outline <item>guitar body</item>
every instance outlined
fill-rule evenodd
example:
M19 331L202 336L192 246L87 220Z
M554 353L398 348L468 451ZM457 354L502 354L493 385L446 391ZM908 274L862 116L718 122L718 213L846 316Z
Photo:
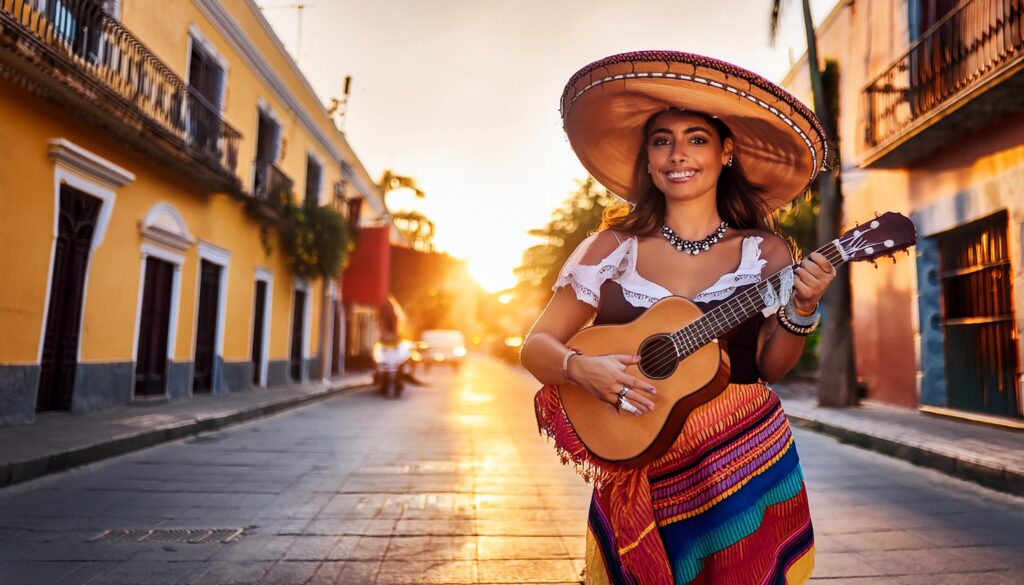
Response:
M694 303L682 297L673 296L660 300L632 322L624 324L591 326L580 331L570 339L567 345L588 355L623 354L640 354L640 364L628 366L627 372L650 383L658 390L653 397L654 410L639 417L598 399L581 387L571 384L560 385L559 394L563 407L575 431L591 454L603 460L631 467L641 466L660 458L673 444L691 411L720 394L728 384L730 371L727 356L717 339L678 362L675 346L667 336L668 332L697 320L703 313Z

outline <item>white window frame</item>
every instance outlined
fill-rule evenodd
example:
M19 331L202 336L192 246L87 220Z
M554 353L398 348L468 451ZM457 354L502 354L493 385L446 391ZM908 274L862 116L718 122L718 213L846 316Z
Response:
M223 363L223 348L227 307L227 298L228 276L232 252L208 242L200 240L197 247L198 259L196 270L195 315L190 354L194 364L196 347L196 337L199 325L199 309L201 282L202 261L206 260L221 267L219 278L218 289L217 321L214 345L214 361L215 367L218 356ZM219 385L215 376L212 390L219 390Z
M291 354L291 336L294 329L294 319L295 291L301 291L305 293L305 301L303 318L303 335L300 360L301 359L300 369L303 374L298 382L308 381L309 377L305 376L305 363L309 358L309 349L311 333L311 299L309 283L306 279L299 278L295 278L292 289L292 294L289 303L288 351L288 361L290 364Z
M268 269L258 266L255 271L252 301L251 306L255 307L256 296L255 291L255 283L260 282L265 283L266 289L263 311L263 330L262 334L263 340L259 365L259 382L257 386L263 388L267 386L271 324L273 312L273 273ZM252 348L252 342L255 324L254 317L250 325L249 340L249 354L251 360Z
M49 140L49 157L55 162L54 175L52 238L47 271L47 279L43 299L41 324L36 363L41 364L45 341L57 241L59 234L60 197L61 185L66 184L73 188L100 199L101 204L90 245L90 257L86 267L79 318L80 324L88 301L89 283L95 252L104 241L116 200L116 189L131 184L135 179L135 174L91 152L64 138L57 138ZM80 330L75 360L81 362L82 335Z

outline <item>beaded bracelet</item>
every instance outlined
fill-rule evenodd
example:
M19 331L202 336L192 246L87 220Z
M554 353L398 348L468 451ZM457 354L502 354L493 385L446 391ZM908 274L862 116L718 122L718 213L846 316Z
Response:
M564 355L562 361L562 371L563 383L569 383L570 381L568 374L568 364L569 358L575 355L581 355L581 352L574 349L569 349Z
M794 335L806 337L816 330L820 322L820 313L817 317L810 325L798 325L792 322L784 305L776 312L780 326L788 332Z

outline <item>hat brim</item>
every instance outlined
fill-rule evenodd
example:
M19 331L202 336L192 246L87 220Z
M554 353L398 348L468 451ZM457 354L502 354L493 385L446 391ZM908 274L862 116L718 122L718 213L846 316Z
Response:
M634 185L635 164L644 142L643 127L651 116L670 107L696 111L719 118L734 135L736 156L749 180L762 189L765 201L772 210L784 205L806 190L828 156L825 135L816 116L792 95L752 72L711 58L681 52L647 51L612 56L585 67L571 78L562 96L561 108L564 127L572 147L587 171L612 192L627 201L634 201L638 195Z

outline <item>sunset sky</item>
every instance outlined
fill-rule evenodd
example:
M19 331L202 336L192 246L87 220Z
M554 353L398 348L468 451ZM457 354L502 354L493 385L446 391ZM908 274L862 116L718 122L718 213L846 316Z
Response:
M707 1L663 0L311 0L302 11L301 51L297 50L298 28L296 2L260 0L264 13L324 101L341 94L345 75L354 76L345 132L369 173L377 179L385 168L414 177L428 196L420 201L401 191L388 195L391 208L419 208L436 223L437 248L470 260L471 273L490 291L514 285L513 268L519 264L523 250L536 242L526 231L544 225L552 212L585 175L562 132L557 103L567 79L584 65L614 53L647 49L668 49L699 53L730 61L778 82L805 49L800 2L788 0L776 48L768 43L769 0ZM837 0L811 0L815 21L825 18Z

